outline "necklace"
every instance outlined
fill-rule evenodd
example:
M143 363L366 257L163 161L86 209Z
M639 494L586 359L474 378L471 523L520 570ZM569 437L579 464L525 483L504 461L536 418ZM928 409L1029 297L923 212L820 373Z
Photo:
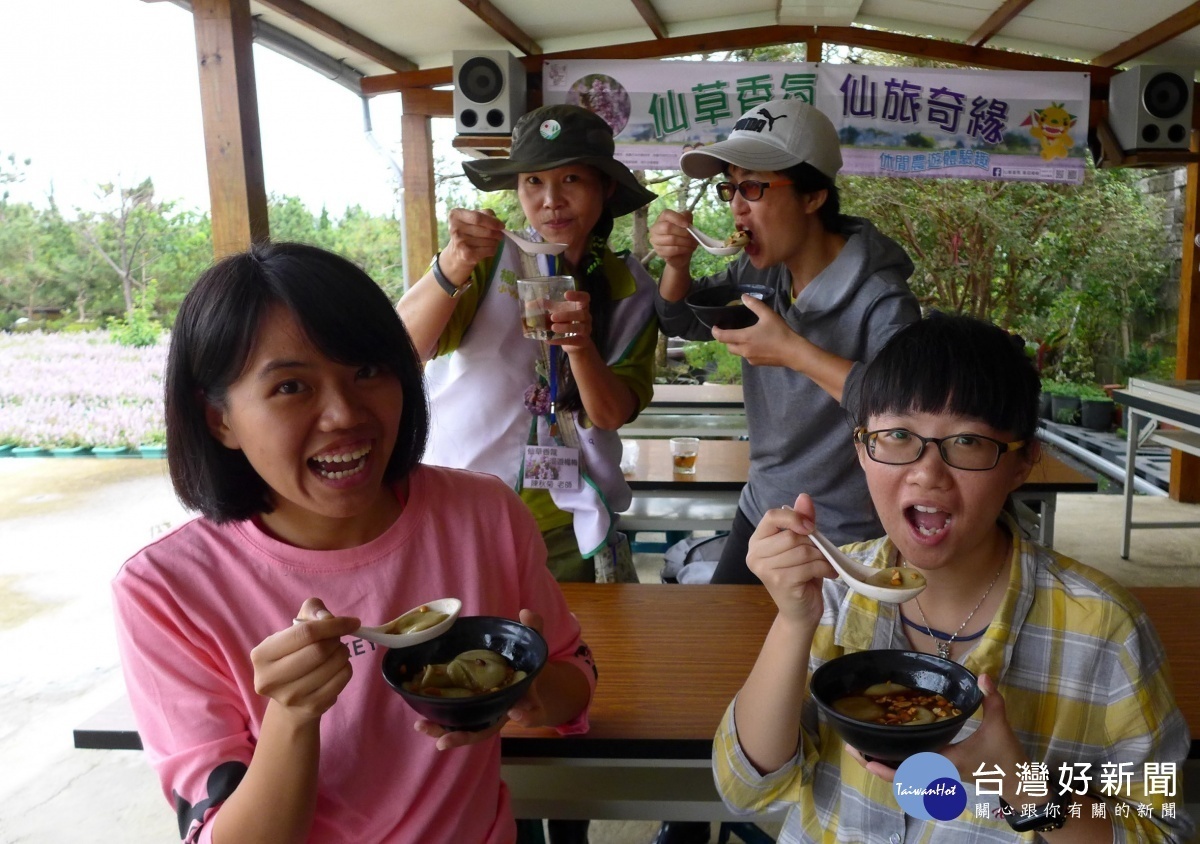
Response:
M948 635L939 630L935 630L930 627L917 598L913 599L917 607L925 626L922 628L910 622L910 625L924 632L931 638L935 639L937 654L940 658L950 659L951 645L954 641L959 640L959 635L973 617L982 604L987 598L998 580L1000 574L1004 567L1003 563L998 569L983 595L975 606L953 634ZM977 633L967 637L963 637L962 641L967 641L978 637L985 631L981 630Z

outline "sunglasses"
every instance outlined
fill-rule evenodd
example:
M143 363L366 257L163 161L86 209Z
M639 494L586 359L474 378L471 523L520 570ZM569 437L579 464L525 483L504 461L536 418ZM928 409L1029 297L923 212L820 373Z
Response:
M715 185L717 195L722 201L731 202L735 194L740 193L743 198L751 202L759 200L767 188L778 186L788 186L794 183L790 180L781 180L767 182L752 180L745 180L739 183L728 181L720 182Z

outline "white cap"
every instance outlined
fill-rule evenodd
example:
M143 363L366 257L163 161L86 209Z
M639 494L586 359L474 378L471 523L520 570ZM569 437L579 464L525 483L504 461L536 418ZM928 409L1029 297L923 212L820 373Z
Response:
M794 98L771 101L755 107L740 117L728 139L683 153L680 160L681 169L690 177L705 178L721 173L728 164L754 171L779 171L806 162L832 180L843 164L837 130L827 116L811 105Z

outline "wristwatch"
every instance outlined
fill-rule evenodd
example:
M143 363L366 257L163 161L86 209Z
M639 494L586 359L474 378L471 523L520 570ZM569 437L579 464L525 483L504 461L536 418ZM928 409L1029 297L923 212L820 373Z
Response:
M440 253L434 255L430 267L435 280L442 289L452 298L457 298L460 294L471 286L471 280L469 280L460 287L454 285L442 271L439 264L439 260Z
M1063 827L1066 821L1066 814L1063 810L1065 799L1064 793L1037 807L1033 813L1021 815L1002 798L999 799L1004 819L1013 830L1019 832L1045 832L1057 830Z

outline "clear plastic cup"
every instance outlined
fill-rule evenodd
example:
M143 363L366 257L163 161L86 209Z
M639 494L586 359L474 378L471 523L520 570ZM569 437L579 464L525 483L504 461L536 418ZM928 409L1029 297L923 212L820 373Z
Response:
M695 474L700 442L699 438L691 437L676 437L670 439L670 448L672 457L673 469L674 474L688 475Z
M566 299L566 292L574 289L574 279L569 276L548 276L526 279L518 279L517 284L518 297L521 307L522 329L525 338L539 340L548 340L572 335L566 334L556 334L551 327L551 315L561 310L577 307Z

